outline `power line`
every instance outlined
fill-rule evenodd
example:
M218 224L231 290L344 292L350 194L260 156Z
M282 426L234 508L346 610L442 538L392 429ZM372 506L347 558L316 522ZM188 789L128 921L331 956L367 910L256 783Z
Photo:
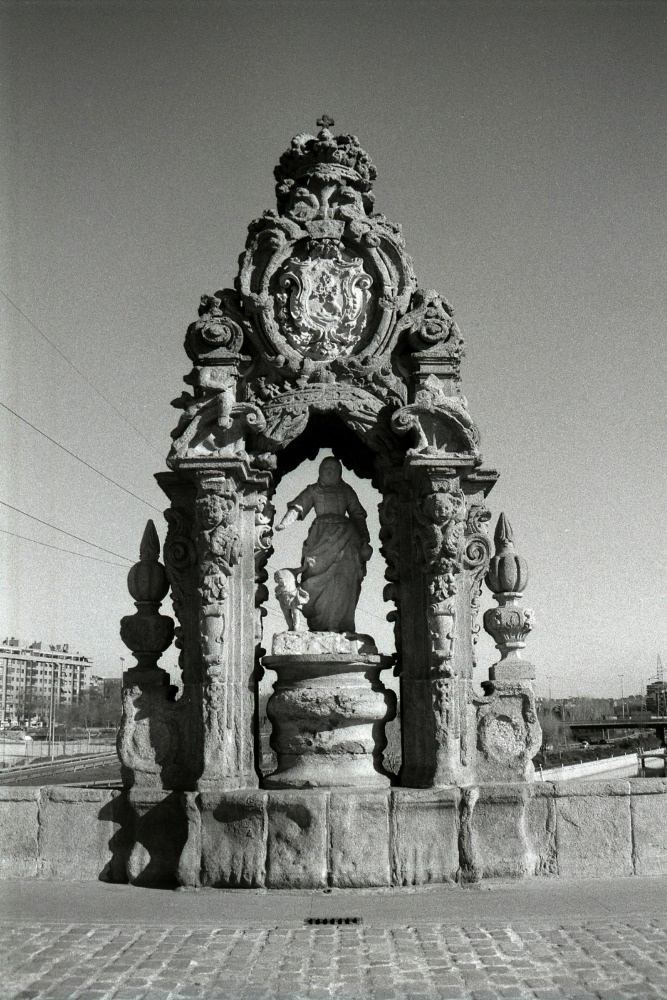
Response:
M52 529L86 544L90 545L127 562L131 564L134 561L118 553L114 552L69 532L41 519L7 503L7 502L0 500L0 504L33 520Z
M1 406L32 429L69 455L94 472L126 493L161 514L161 510L143 499L105 474L52 438L40 429L31 423L24 417L12 409L4 403L0 401Z
M161 459L165 458L142 432L126 418L123 414L87 377L50 339L4 291L0 288L0 293L17 311L30 325L63 359L92 389L101 399L105 401L124 422L128 426L137 433Z
M126 567L118 563L112 563L112 562L64 548L52 545L48 543L12 532L6 529L0 528L0 531L11 536L62 552L72 554L91 560L125 569Z

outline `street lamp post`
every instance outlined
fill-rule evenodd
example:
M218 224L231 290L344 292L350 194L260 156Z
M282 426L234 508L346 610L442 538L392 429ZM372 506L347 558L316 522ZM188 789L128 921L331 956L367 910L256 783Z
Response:
M624 693L624 676L625 675L621 674L621 698L622 720L625 716Z

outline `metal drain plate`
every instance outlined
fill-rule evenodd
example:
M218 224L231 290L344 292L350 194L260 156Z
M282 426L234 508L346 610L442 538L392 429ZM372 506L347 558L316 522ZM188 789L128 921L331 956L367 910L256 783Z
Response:
M311 917L305 919L305 925L361 925L363 922L363 918L356 916L347 916L345 917Z

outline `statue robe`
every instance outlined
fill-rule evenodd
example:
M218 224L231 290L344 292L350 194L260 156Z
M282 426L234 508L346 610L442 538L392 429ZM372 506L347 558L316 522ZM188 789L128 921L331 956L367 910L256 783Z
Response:
M362 557L361 550L368 541L365 511L352 488L342 481L332 486L322 486L318 483L307 487L287 506L296 509L301 520L314 508L316 515L303 547L301 585L308 594L309 601L302 609L311 631L355 632L354 617L367 560Z

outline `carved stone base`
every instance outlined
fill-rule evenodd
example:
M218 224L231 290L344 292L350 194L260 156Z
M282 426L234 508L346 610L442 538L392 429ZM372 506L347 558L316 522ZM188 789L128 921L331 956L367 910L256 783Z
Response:
M123 674L122 706L122 719L117 741L117 748L121 763L122 780L125 787L160 788L170 787L169 781L165 779L165 772L173 762L179 750L178 728L174 716L174 705L170 698L170 676L160 668L145 669L133 668Z
M537 720L532 682L525 680L495 680L493 693L478 707L477 726L477 746L478 750L477 775L480 781L532 781L534 777L534 767L532 759L539 749L541 742L541 729Z
M382 753L386 744L384 726L395 714L395 698L380 682L379 673L390 665L391 658L380 656L368 637L351 637L351 641L332 633L305 633L290 633L302 637L303 647L320 648L336 639L350 641L351 646L363 638L363 647L374 652L357 652L352 648L345 652L298 652L264 657L263 664L279 674L274 691L267 705L267 713L273 725L271 744L278 757L278 769L262 781L263 786L269 788L345 787L354 786L388 786L389 780L382 767ZM274 637L274 649L285 647L284 634Z

